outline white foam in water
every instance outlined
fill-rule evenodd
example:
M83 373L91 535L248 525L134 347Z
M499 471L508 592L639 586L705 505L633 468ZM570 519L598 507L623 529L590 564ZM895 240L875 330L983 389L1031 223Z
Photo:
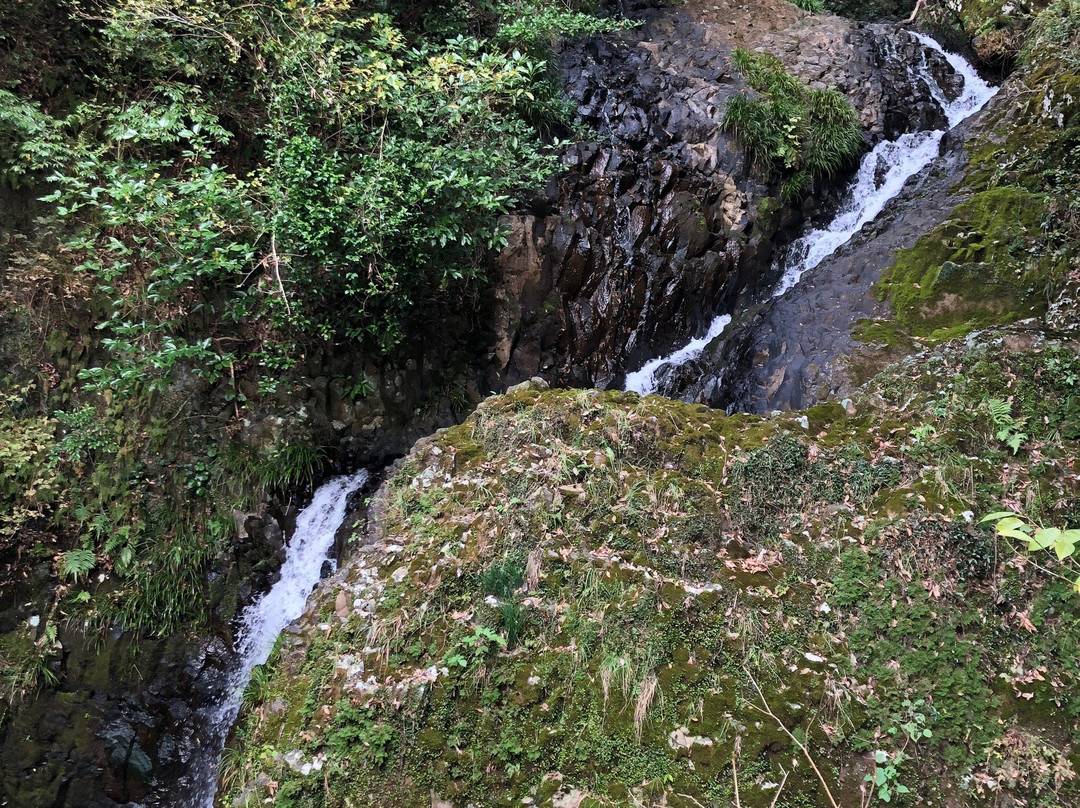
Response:
M940 129L906 134L892 142L882 142L864 157L837 215L825 228L813 230L793 243L787 254L787 268L773 296L781 296L798 283L804 273L812 269L846 243L867 223L873 220L902 189L908 180L928 165L938 154L940 143L945 133ZM923 34L911 32L925 47L941 53L964 82L963 90L955 100L949 101L934 77L925 58L908 73L925 84L942 108L951 129L983 107L997 91L980 78L971 65L960 56L947 52L933 39Z
M668 356L654 359L645 364L640 370L627 374L624 389L644 395L655 393L657 388L656 372L664 366L680 366L699 357L707 344L720 335L731 321L731 316L725 314L715 318L704 336L690 341L687 345Z
M909 32L926 47L939 53L946 59L955 72L964 79L964 87L960 97L950 102L938 98L951 129L982 108L997 91L980 77L971 64L961 56L947 51L933 38L918 32ZM927 83L931 90L940 92L940 88L932 78L927 78Z
M344 518L348 496L367 480L368 473L362 470L354 474L333 478L316 490L311 502L298 516L296 526L278 582L259 600L248 606L242 614L240 637L236 645L237 656L235 669L230 673L224 699L214 710L207 723L209 737L203 745L202 759L192 762L193 799L189 803L192 808L212 808L216 787L216 771L221 749L238 713L242 694L250 679L253 669L266 661L281 631L302 614L308 597L318 581L337 532Z

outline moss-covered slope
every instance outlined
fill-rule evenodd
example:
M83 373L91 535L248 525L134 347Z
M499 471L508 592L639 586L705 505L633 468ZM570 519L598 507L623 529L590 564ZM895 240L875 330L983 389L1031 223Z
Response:
M379 493L373 523L358 531L353 558L322 590L246 694L247 708L223 763L224 805L260 803L272 794L277 806L702 805L781 806L860 805L864 776L876 776L899 805L1076 804L1074 779L1080 602L1048 558L1029 559L971 519L1004 503L1055 525L1076 523L1080 364L1073 345L1046 344L1028 334L999 334L952 344L887 370L859 400L770 419L722 414L697 406L621 393L524 389L485 402L467 423L420 442ZM1002 435L1000 400L1022 445L1015 456Z
M968 146L970 165L957 189L967 196L940 226L921 236L912 247L899 251L894 266L884 274L878 293L890 301L899 327L911 336L932 341L951 338L976 328L1046 315L1062 299L1072 309L1080 250L1080 69L1080 5L1066 0L1002 11L996 3L961 3L959 13L966 30L1009 31L1009 59L1019 57L1020 65L977 125L977 135ZM924 23L932 22L942 7L933 5ZM864 337L870 341L881 334L865 328Z

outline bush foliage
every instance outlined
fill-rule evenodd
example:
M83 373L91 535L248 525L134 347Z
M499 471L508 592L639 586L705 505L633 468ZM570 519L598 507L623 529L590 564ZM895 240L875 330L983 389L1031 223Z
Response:
M85 352L63 372L80 370L81 385L13 372L0 385L0 543L58 532L34 546L41 558L51 557L66 605L82 604L95 622L166 634L200 626L214 597L206 574L227 556L233 536L232 508L249 508L259 496L313 483L327 460L320 450L289 434L276 446L244 447L186 411L194 395L226 404L239 421L243 389L269 390L297 362L322 346L347 343L356 354L391 353L409 330L457 307L482 279L485 253L503 241L499 218L554 170L554 147L568 113L550 69L550 48L560 36L597 32L614 25L565 5L555 9L527 2L400 2L377 0L272 0L247 5L218 0L100 0L90 3L31 0L0 9L0 179L6 186L40 188L47 220L35 233L56 234L57 243L34 243L20 260L40 264L47 250L57 267L22 274L49 280L50 292L79 303L65 338ZM0 330L36 304L5 281L0 275ZM21 351L9 335L0 350Z
M57 189L47 198L79 234L69 242L111 303L107 344L115 360L92 374L93 384L134 393L144 384L163 385L173 364L186 363L217 379L236 357L223 338L241 324L263 336L253 347L269 372L289 364L292 346L315 340L350 341L388 352L401 340L411 319L466 289L484 273L483 254L503 241L498 219L554 168L551 135L562 123L566 111L548 71L547 46L561 34L599 31L612 25L578 12L534 8L524 3L464 5L416 16L403 7L372 2L298 3L282 0L239 7L221 0L115 0L78 19L97 33L97 85L63 114L50 114L32 99L1 90L0 141L3 175L13 181L44 168Z
M813 182L829 177L853 161L863 151L864 145L856 111L847 99L837 91L812 89L785 70L781 61L772 55L737 49L732 56L733 67L744 77L753 94L744 91L729 100L722 125L741 142L753 162L767 177L779 180L784 199L796 198L808 190Z

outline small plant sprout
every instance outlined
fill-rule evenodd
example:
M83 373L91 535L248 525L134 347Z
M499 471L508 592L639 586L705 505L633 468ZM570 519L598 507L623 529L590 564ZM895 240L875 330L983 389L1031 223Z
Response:
M872 787L864 792L863 805L869 805L870 801L875 793L879 800L886 803L891 802L894 796L910 793L910 789L898 782L900 765L907 759L903 751L898 751L891 754L882 750L877 750L874 754L875 768L874 773L866 775L864 780Z

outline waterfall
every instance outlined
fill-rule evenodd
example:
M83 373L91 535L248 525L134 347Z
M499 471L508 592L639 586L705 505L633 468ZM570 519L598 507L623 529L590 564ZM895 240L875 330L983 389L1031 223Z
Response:
M938 155L944 131L932 130L906 134L895 141L883 141L863 157L854 180L847 192L836 216L825 228L813 230L795 241L787 251L785 272L773 293L775 297L781 296L798 283L804 273L814 268L848 241L867 223L873 220L891 199L898 195L909 179L923 169Z
M833 254L879 214L889 202L899 194L909 179L921 171L938 156L944 130L930 130L906 134L894 141L883 141L863 157L858 170L833 220L823 228L810 230L791 245L784 260L785 269L773 295L778 298L794 287L805 273ZM907 68L912 80L924 83L940 106L951 129L982 108L996 93L961 56L945 51L935 40L921 33L908 32L926 48L940 53L964 82L963 91L951 102L933 75L924 52L918 64ZM664 358L652 360L639 370L627 374L625 389L646 395L657 392L660 382L657 373L665 368L677 367L698 358L707 344L721 335L731 316L723 315L713 320L706 336L692 340L683 348Z
M655 392L657 388L656 371L666 366L680 366L697 358L711 341L721 335L732 319L730 315L720 315L713 320L706 334L702 337L694 339L682 348L668 356L654 359L645 364L640 370L627 374L624 389L644 395Z
M940 143L945 134L941 129L904 134L895 141L880 143L862 159L859 169L834 219L825 228L812 230L791 245L786 258L786 269L774 294L779 297L796 285L804 273L814 268L852 238L864 225L873 220L894 197L898 195L910 178L924 169L939 153ZM941 107L951 130L983 107L997 91L981 79L970 64L960 56L946 52L934 39L919 33L911 34L927 48L941 53L964 82L963 90L955 100L950 102L932 74L924 53L918 65L908 68L912 78L925 84Z
M205 730L200 749L191 762L189 775L190 795L186 802L187 808L212 808L217 784L217 769L222 749L239 711L241 697L255 667L266 661L281 631L302 614L308 597L318 581L337 532L345 516L347 498L368 479L367 471L362 470L354 474L333 478L317 489L311 502L299 515L278 582L261 598L247 607L240 618L241 629L235 647L236 653L235 666L228 674L221 702L211 707L205 717Z

